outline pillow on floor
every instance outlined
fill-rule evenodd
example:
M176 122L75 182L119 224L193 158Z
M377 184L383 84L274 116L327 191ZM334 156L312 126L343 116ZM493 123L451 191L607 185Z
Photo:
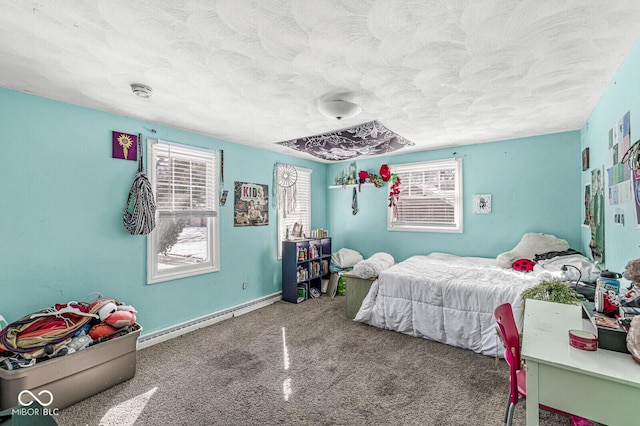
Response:
M533 259L535 255L552 251L562 251L570 249L567 241L549 234L533 233L528 233L523 236L518 244L510 251L499 254L496 259L496 265L503 268L510 268L515 261L519 259Z

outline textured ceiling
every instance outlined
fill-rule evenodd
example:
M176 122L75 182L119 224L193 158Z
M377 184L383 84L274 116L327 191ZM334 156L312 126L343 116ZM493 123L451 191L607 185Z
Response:
M416 144L398 153L580 129L640 34L640 0L482 0L374 0L222 0L30 1L0 0L0 86L12 89L284 153L314 158L277 144L277 142L331 131L375 120ZM338 122L319 114L316 105L323 97L349 92L347 99L361 104L363 111L359 116ZM130 83L143 83L154 88L151 99L138 98L131 93Z

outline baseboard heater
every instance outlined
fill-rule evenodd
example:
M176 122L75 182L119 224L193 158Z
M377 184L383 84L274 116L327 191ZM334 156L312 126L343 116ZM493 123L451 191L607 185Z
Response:
M271 295L260 298L216 312L212 313L187 321L147 334L140 336L138 343L138 350L142 349L196 330L252 311L274 303L282 299L282 293L278 292Z

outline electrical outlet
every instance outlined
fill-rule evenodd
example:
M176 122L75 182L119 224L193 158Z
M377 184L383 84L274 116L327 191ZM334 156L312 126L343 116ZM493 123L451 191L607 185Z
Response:
M242 288L244 291L247 287L247 284L248 283L244 282L242 284Z

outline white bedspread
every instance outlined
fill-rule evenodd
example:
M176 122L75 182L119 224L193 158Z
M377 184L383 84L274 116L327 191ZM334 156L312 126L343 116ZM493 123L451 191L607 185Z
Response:
M493 258L463 257L442 253L433 253L426 256L414 256L381 272L364 301L355 319L368 324L468 349L487 355L502 355L503 349L495 330L496 323L493 314L495 307L506 302L512 303L518 328L522 330L522 306L520 295L523 290L538 283L542 279L551 278L551 272L541 270L526 273L497 267Z

